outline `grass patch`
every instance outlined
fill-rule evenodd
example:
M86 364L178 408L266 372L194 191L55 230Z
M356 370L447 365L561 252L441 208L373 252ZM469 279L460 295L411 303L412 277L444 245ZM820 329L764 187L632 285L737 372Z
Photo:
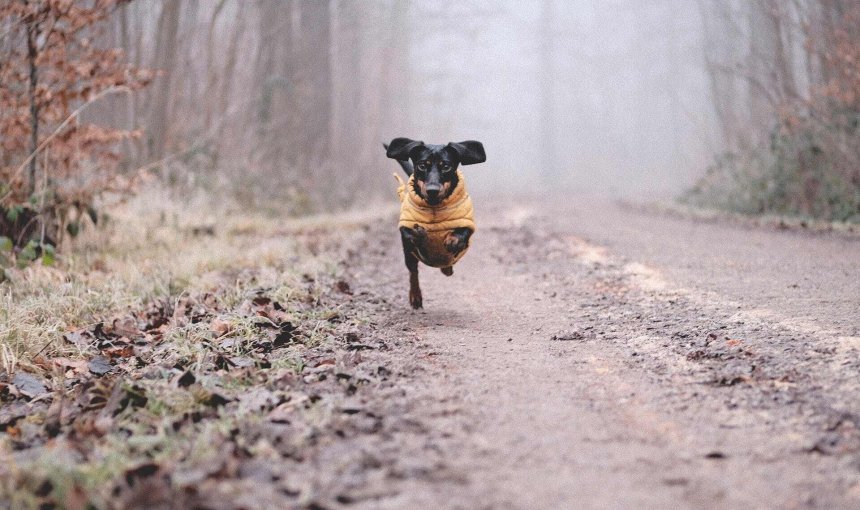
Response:
M380 212L284 221L276 217L174 204L151 196L142 196L112 212L112 219L103 230L84 232L63 251L55 267L34 266L12 270L9 280L0 285L0 345L3 365L0 374L0 454L9 461L0 467L0 498L15 508L152 506L168 500L185 507L206 503L200 485L237 477L236 466L256 456L274 455L283 460L301 457L324 434L343 434L334 428L333 404L344 392L347 378L329 377L347 351L337 351L341 336L366 326L367 318L353 317L349 304L352 296L337 289L347 251ZM289 486L281 492L298 497ZM289 441L280 442L289 427Z

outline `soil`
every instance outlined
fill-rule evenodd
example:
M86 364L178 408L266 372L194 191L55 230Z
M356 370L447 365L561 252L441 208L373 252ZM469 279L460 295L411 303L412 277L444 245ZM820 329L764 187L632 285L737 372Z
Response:
M376 231L351 266L353 286L390 301L372 310L377 333L397 345L386 357L403 376L403 385L378 404L399 423L360 448L384 453L377 459L386 476L360 480L348 506L360 508L851 508L860 507L860 356L860 243L844 237L763 230L647 214L604 201L584 199L576 205L525 203L484 206L472 249L449 278L425 267L421 274L425 310L412 313L406 303L407 272L398 266L400 252L393 235ZM374 250L377 236L392 242ZM354 445L338 445L330 458Z
M448 278L435 269L420 268L425 310L411 311L407 300L408 280L393 216L348 236L334 282L316 281L327 293L305 300L307 308L321 304L338 309L329 341L307 349L297 375L274 369L281 346L266 347L266 362L200 362L211 373L183 373L172 358L151 358L166 367L138 380L169 381L162 385L177 393L209 383L220 388L213 411L173 426L177 433L199 434L207 419L232 420L229 432L217 436L226 455L195 471L186 456L125 471L113 492L113 507L302 508L384 509L389 508L859 508L860 492L860 241L840 236L777 231L652 214L579 196L565 203L476 201L478 229L469 252ZM280 305L263 295L245 306L276 321ZM79 419L54 431L43 449L68 435L63 427L81 429ZM74 449L91 459L85 445L101 441L91 434ZM37 448L21 443L16 461L21 462ZM115 421L136 419L133 410L117 410ZM227 385L239 371L246 386ZM198 299L199 317L208 317L204 300Z

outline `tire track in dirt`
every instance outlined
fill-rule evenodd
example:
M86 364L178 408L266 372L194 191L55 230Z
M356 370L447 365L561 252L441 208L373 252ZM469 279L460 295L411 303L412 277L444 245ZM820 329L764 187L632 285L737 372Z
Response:
M404 478L386 496L363 501L366 508L442 507L447 508L660 508L664 507L709 508L852 508L858 503L857 436L853 418L855 385L826 353L816 353L828 332L797 338L800 332L743 310L727 299L674 285L653 268L621 257L564 232L552 231L551 222L519 206L506 216L501 208L487 215L500 220L484 222L473 247L450 280L422 267L426 311L415 313L393 306L385 329L406 331L424 346L428 369L417 377L410 399L425 405L411 407L416 420L434 432L438 474ZM405 276L390 271L389 261L375 260L365 277L377 293L403 295Z

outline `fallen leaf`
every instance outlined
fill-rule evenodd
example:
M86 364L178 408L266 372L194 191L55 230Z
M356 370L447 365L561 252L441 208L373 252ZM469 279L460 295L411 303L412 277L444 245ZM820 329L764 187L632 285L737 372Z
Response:
M111 359L122 358L128 358L134 355L134 346L130 345L119 346L108 348L101 351Z
M231 360L227 357L219 353L215 358L214 363L217 369L222 370L228 370L235 366Z
M170 474L156 463L146 463L132 469L127 470L117 482L112 491L113 496L112 503L118 508L167 508L176 506L175 495L171 489ZM181 508L186 505L178 504Z
M247 357L235 356L237 357L230 357L229 359L233 367L241 368L245 368L252 367L256 365L256 361L254 359Z
M89 371L93 374L98 376L103 375L111 371L112 367L108 359L102 356L95 356L89 361L88 366Z
M308 395L298 394L299 395L294 395L271 411L268 416L269 422L290 424L290 418L297 407L311 401L311 399Z
M227 322L221 319L214 319L210 324L210 331L220 337L228 334L232 330L231 325Z
M65 333L64 338L65 340L81 350L87 350L93 343L94 339L92 335L89 331L83 329Z
M12 379L12 383L18 391L21 394L31 399L44 394L48 392L43 380L32 375L22 372L17 372Z
M221 349L228 351L239 345L242 343L240 339L232 338L227 338L218 343Z
M159 470L159 466L154 463L146 463L135 468L127 470L125 473L125 480L128 485L133 486L138 480L152 476Z
M58 357L51 360L55 365L61 368L72 369L75 373L82 374L88 371L88 364L86 360L78 359L80 360L73 360L68 358Z
M122 393L118 406L118 412L123 410L129 407L134 408L140 408L146 406L148 399L145 391L142 387L135 385L131 386L123 386Z
M336 284L336 289L340 292L349 295L353 294L352 293L349 283L344 280L339 280Z
M264 388L256 388L243 393L238 397L239 403L239 414L251 412L256 413L274 406L279 400L272 391Z
M0 407L0 431L4 431L8 428L14 426L17 421L31 414L32 410L31 408L32 404L27 404L17 401L18 402L6 403Z
M212 392L214 393L210 393L203 398L201 402L205 405L212 407L219 407L225 405L231 401L229 399L217 393Z
M282 322L279 327L279 333L275 337L273 341L273 347L276 348L284 346L290 343L293 337L293 333L296 329L291 322L287 321L288 322Z
M80 393L77 398L77 401L82 410L89 411L98 410L104 408L107 404L111 395L113 394L114 386L113 381L108 377L98 379L92 379L84 382L80 389Z
M257 296L259 297L255 297L252 301L252 304L258 306L265 306L271 303L271 299L267 297L263 296Z
M142 333L133 317L122 317L114 320L111 327L111 331L118 336L122 337L135 338L142 336Z
M180 387L187 387L195 383L196 379L194 375L189 371L185 371L177 380L177 385Z

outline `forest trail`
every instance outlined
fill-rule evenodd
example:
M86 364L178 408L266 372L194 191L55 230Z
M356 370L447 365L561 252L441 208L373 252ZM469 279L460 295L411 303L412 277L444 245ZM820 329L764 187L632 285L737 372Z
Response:
M561 203L476 198L478 233L452 277L421 267L425 310L413 311L407 304L408 279L392 209L292 220L236 217L201 237L185 226L119 222L116 257L65 275L52 268L31 271L33 290L8 303L15 323L34 325L42 309L50 318L72 301L95 307L93 296L108 295L120 305L66 311L66 320L84 323L45 334L54 348L20 352L12 377L0 375L0 508L212 508L381 509L684 508L860 508L860 278L860 241L845 235L774 231L650 214L604 201L579 198ZM147 260L168 260L170 271Z
M389 353L412 358L411 384L396 399L422 433L394 433L388 445L403 456L396 462L416 467L408 475L380 482L374 496L347 500L361 508L855 508L860 504L860 385L856 376L860 363L860 242L835 236L773 231L666 217L636 211L603 201L577 201L577 205L509 204L479 208L478 231L471 250L449 278L421 266L425 311L413 312L406 308L406 268L392 267L396 244L353 266L356 289L367 285L395 303L380 318L379 334L410 338L411 345Z

